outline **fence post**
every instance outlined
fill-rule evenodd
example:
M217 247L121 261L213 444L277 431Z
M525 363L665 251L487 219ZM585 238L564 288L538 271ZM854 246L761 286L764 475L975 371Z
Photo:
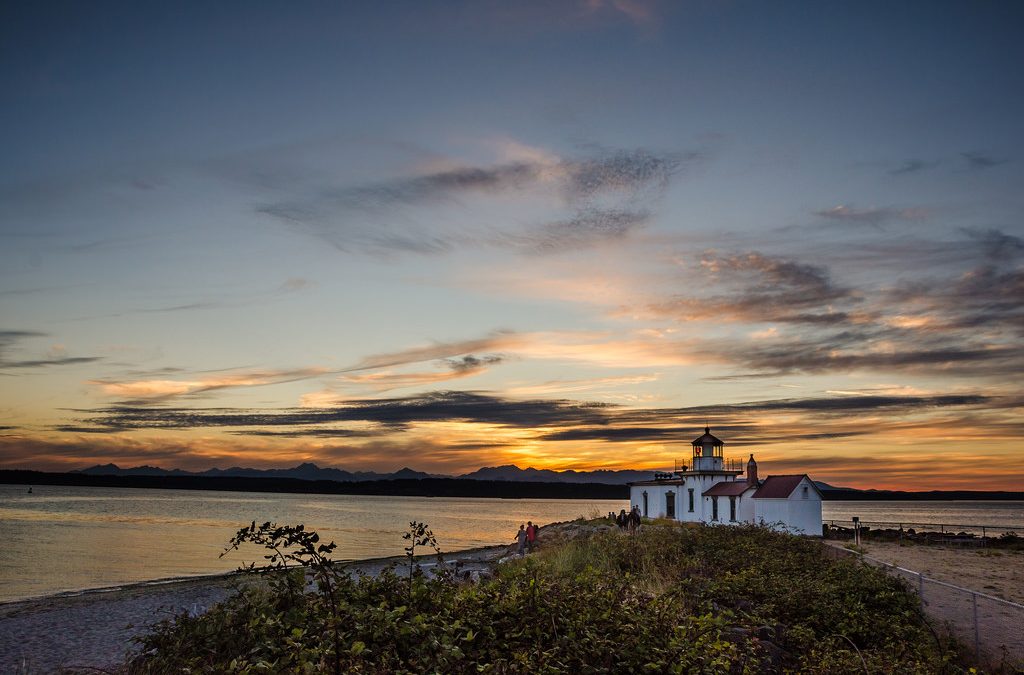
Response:
M977 593L972 592L972 604L974 627L974 640L975 654L976 658L980 659L980 642L979 627L977 603Z
M919 597L924 605L924 601L923 580L924 578L922 573L918 572L919 580Z

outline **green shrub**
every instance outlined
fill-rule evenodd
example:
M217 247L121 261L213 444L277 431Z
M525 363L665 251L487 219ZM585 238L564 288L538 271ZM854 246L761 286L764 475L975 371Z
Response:
M855 561L826 559L818 542L751 527L691 528L647 525L635 537L611 530L545 548L535 555L499 566L491 579L474 584L419 572L412 555L415 545L437 546L424 524L412 523L408 566L388 569L377 577L350 577L332 566L323 547L300 529L267 525L242 529L231 545L251 540L272 550L258 583L243 584L232 598L199 617L177 616L140 640L143 653L123 668L126 673L208 672L485 673L708 672L911 673L960 672L957 646L939 640L924 620L916 597L898 580Z

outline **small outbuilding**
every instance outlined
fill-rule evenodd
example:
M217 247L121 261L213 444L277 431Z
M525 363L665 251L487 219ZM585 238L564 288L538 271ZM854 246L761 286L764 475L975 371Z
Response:
M674 472L655 472L653 480L630 483L631 507L639 510L641 515L648 518L668 518L684 522L700 522L712 525L752 523L810 536L820 536L822 531L821 492L806 474L768 476L762 480L758 476L758 467L752 453L746 464L724 457L724 443L706 427L703 434L692 442L692 456L688 462L677 461Z

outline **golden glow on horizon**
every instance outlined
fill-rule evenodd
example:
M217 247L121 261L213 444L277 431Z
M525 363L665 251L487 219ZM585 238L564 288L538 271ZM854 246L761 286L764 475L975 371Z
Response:
M198 470L214 467L251 466L258 468L282 468L308 461L349 470L394 471L403 466L434 473L461 474L486 466L509 464L556 470L634 469L655 471L673 468L676 459L686 460L690 453L689 442L543 441L539 430L464 422L432 422L414 426L400 443L388 440L272 438L157 431L105 435L100 443L84 434L71 441L54 438L48 441L0 437L0 467L69 470L110 462L123 466L151 465ZM962 440L944 439L938 444L939 435L922 436L919 429L887 430L869 436L747 445L726 439L726 455L742 460L753 452L764 475L800 472L831 484L862 488L913 490L947 489L1012 490L1024 479L1024 456L997 439L967 438ZM788 423L766 417L762 424L788 427Z

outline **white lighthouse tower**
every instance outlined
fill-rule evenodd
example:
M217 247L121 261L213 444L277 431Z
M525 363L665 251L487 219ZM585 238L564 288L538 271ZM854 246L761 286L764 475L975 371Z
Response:
M710 427L706 425L703 435L692 441L693 455L691 471L714 472L722 471L724 467L724 459L723 454L724 442L710 433Z

